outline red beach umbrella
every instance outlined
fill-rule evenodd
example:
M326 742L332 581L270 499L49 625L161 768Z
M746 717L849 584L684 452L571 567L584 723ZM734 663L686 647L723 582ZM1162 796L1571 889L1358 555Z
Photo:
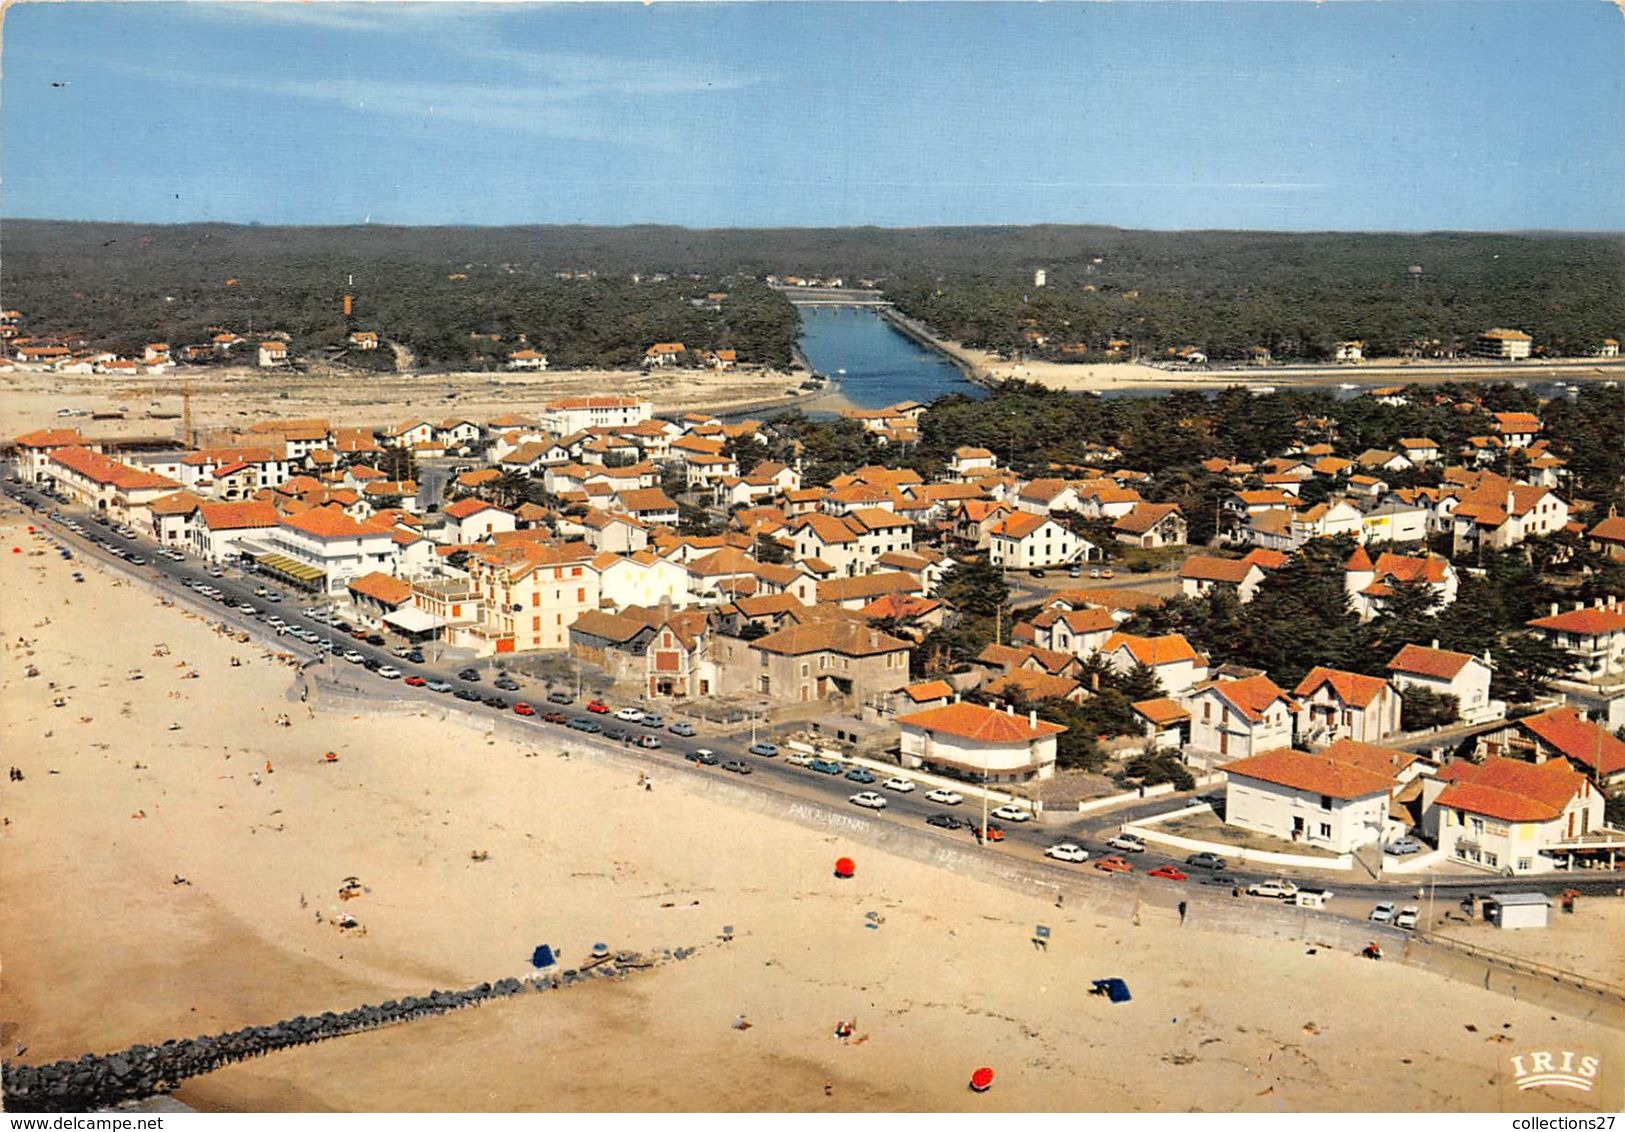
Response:
M994 1072L992 1068L984 1066L976 1069L973 1073L970 1080L970 1088L977 1093L986 1092L991 1086L994 1079Z
M856 864L850 857L842 857L835 862L834 871L836 878L848 879L855 875Z

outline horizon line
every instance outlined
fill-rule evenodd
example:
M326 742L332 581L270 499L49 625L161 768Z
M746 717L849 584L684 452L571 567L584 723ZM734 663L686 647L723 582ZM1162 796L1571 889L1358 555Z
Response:
M593 229L611 231L652 228L691 232L838 232L872 230L895 233L976 229L1097 228L1126 232L1154 232L1168 234L1237 233L1309 235L1477 235L1555 235L1625 237L1625 228L1543 227L1513 228L1347 228L1187 227L1127 226L1102 222L1064 221L978 222L898 225L867 223L812 225L767 225L701 226L663 221L630 221L618 223L594 223L555 221L519 221L503 223L449 222L414 223L357 221L347 222L298 223L208 219L155 221L41 217L0 215L0 223L17 223L134 226L172 228L202 226L250 229L294 230L377 229L443 229L494 230L524 228Z

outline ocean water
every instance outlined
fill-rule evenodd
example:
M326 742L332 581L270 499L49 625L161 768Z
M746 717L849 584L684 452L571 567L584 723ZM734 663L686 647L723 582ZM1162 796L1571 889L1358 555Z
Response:
M951 392L974 397L986 396L986 390L966 380L959 370L935 352L902 335L871 309L852 307L807 307L800 310L803 329L800 347L815 370L838 382L843 396L858 408L878 408L908 399L928 403Z

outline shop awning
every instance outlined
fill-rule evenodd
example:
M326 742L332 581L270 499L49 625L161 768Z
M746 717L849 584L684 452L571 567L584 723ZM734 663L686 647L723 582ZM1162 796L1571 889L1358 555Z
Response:
M406 607L387 614L381 619L386 623L410 633L428 632L437 626L438 620L432 615L416 607Z
M273 553L258 556L255 561L261 567L305 585L313 585L326 577L325 571L283 555Z

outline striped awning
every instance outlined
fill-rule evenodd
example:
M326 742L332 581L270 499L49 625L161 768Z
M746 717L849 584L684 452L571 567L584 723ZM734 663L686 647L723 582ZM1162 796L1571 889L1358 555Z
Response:
M305 585L313 585L326 577L325 571L280 554L271 553L258 556L255 560L260 567Z

